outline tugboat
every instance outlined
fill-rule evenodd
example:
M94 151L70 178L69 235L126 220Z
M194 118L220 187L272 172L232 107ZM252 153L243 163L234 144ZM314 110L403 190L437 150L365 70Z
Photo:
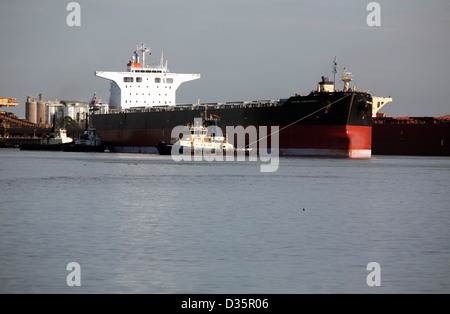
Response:
M209 119L199 118L195 118L193 124L189 124L186 126L189 131L188 136L174 140L170 144L160 140L156 146L160 155L170 155L174 152L179 152L179 154L192 154L190 155L199 154L203 155L206 154L214 154L222 152L224 154L234 154L238 153L232 144L228 143L227 138L222 135L220 130L217 125L217 123L220 118L218 116L210 115ZM213 130L213 131L208 133L207 132ZM204 116L206 116L206 110Z
M86 115L86 124L84 134L74 141L73 144L63 146L63 151L68 152L104 152L107 146L103 144L101 140L98 136L95 128L89 128L89 117L90 116ZM95 99L95 94L94 97Z
M62 150L65 152L104 152L106 148L102 143L100 139L96 133L96 128L89 128L86 132L72 143L74 144L65 145Z
M36 150L57 151L62 151L64 146L69 144L73 142L73 139L67 136L67 131L61 128L56 131L55 119L54 119L53 127L50 134L46 135L42 138L40 143L24 143L20 144L20 150Z

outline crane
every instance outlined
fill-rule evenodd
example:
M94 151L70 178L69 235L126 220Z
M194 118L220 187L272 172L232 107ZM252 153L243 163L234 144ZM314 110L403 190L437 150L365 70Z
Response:
M17 106L20 104L17 102L17 98L0 98L0 107L5 106L7 107L12 106Z

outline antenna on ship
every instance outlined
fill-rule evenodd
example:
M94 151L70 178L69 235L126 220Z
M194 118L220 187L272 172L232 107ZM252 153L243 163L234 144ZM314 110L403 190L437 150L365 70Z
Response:
M335 90L336 75L338 67L337 64L337 58L335 57L333 61L333 71L332 71L334 75L333 84L334 82L334 87L333 89Z
M352 73L347 71L347 69L348 68L344 67L342 73L341 81L345 82L344 83L344 91L348 91L349 87L349 83L353 80Z
M142 67L145 67L145 54L150 51L150 49L146 47L144 43L143 43L139 45L138 44L137 50L141 52L142 56Z

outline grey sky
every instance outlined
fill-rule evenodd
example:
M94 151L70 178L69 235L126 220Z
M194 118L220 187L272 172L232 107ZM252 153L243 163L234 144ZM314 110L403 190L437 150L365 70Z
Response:
M68 1L52 0L0 0L0 97L16 97L20 102L19 108L10 110L23 117L26 97L43 92L45 99L66 99L89 100L95 91L107 102L109 98L109 82L93 75L96 70L123 71L138 43L144 41L152 50L149 62L158 62L162 50L168 60L171 72L201 73L201 79L181 85L177 94L177 103L232 101L287 98L295 93L307 93L313 89L322 75L331 76L332 58L337 57L340 69L345 66L353 73L356 87L362 90L368 90L375 96L391 96L395 100L382 111L394 116L436 116L450 114L450 92L448 77L450 73L450 0L413 1L399 0L377 1L381 6L381 27L369 27L366 23L368 1L354 0L325 0L319 1L285 0L130 0L81 0L81 27L69 27L66 23Z

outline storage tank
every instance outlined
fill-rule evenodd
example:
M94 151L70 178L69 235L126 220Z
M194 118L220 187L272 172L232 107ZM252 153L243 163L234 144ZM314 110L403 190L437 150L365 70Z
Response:
M37 123L46 123L46 108L45 103L43 99L43 95L41 94L39 94L39 98L37 102L37 110L36 119Z
M26 120L32 123L37 123L37 103L33 97L29 96L27 96L26 106L25 111Z

